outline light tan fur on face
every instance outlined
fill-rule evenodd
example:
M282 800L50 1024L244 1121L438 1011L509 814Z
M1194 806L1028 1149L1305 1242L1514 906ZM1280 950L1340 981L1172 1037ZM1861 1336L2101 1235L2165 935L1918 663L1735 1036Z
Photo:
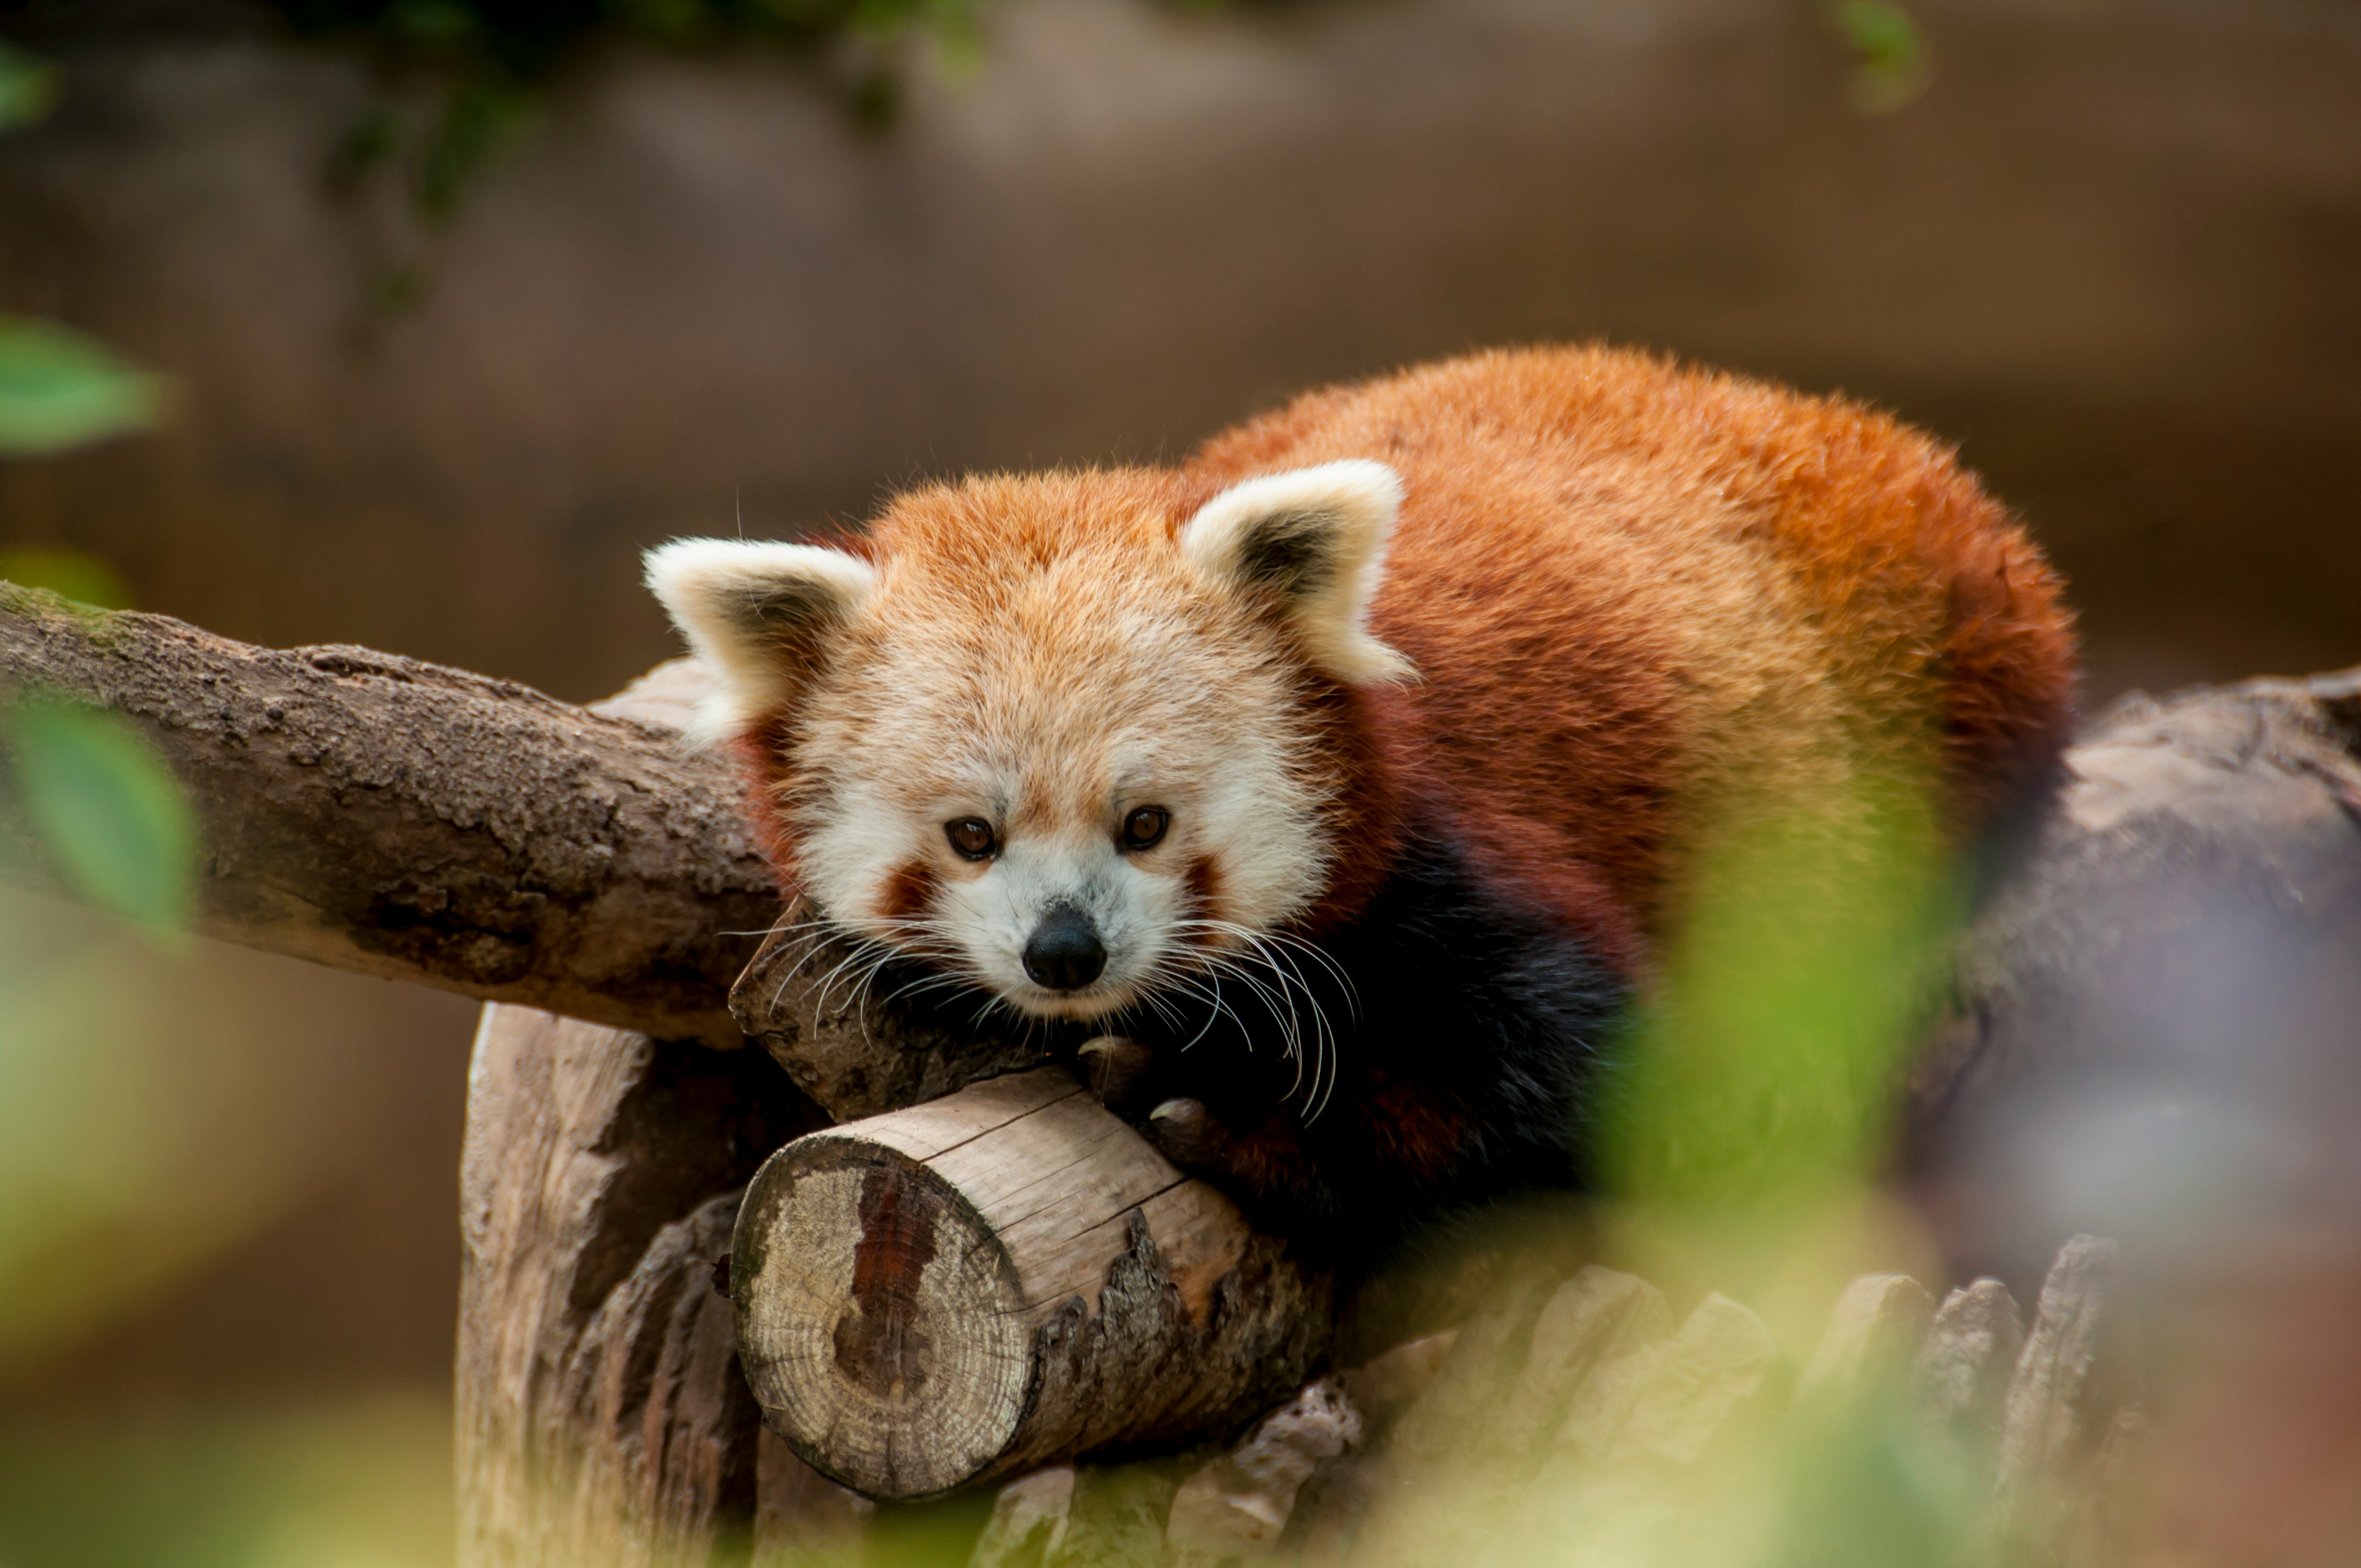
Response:
M1124 472L976 480L900 497L872 533L871 586L800 687L775 795L797 885L843 927L933 959L1032 1013L1097 1016L1186 971L1193 950L1231 945L1222 923L1265 933L1303 912L1322 893L1329 854L1320 806L1337 784L1293 714L1307 645L1389 674L1401 664L1359 628L1391 509L1391 475L1369 463L1227 506L1187 550L1163 477ZM1274 615L1224 550L1271 509L1313 520L1339 570L1322 579L1323 602ZM1070 995L1038 987L1024 972L1021 951L1048 906L1061 901L1089 911L1109 955L1096 985ZM968 816L994 824L1004 848L993 861L968 861L950 848L944 825ZM1117 849L1120 824L1142 805L1171 813L1166 838L1145 852ZM919 911L903 909L914 886L927 892Z

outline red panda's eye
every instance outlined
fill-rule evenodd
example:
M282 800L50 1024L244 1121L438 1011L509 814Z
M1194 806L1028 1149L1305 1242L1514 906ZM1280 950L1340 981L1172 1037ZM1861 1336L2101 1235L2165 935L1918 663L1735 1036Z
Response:
M1121 847L1128 850L1140 850L1152 847L1163 838L1169 825L1170 815L1163 807L1144 806L1135 810L1126 818L1120 836Z
M972 861L990 860L996 852L998 846L997 837L992 826L982 818L970 817L953 820L946 824L946 834L953 849L963 857Z

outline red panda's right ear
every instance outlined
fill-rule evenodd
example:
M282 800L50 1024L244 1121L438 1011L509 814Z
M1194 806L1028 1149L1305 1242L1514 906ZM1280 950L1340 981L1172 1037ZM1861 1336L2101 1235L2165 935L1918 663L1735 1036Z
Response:
M835 549L781 543L685 538L649 551L645 557L645 581L697 654L715 672L719 688L700 712L694 732L707 741L732 737L792 697L825 658L835 637L860 615L874 589L874 570L867 562Z
M1356 458L1245 479L1206 502L1179 532L1181 557L1209 585L1279 609L1315 666L1348 685L1416 679L1410 662L1368 630L1368 609L1381 582L1385 548L1404 493L1399 475L1380 463Z

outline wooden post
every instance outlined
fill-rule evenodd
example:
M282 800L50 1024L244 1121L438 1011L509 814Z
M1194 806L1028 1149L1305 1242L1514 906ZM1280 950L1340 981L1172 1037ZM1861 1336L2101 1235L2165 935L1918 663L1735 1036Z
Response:
M871 1496L914 1498L1120 1442L1205 1437L1246 1421L1295 1391L1328 1342L1333 1283L1279 1242L1253 1232L1236 1208L1208 1185L1184 1177L1057 1068L983 1081L925 1105L807 1135L772 1156L751 1184L736 1233L732 1277L740 1343L749 1378L771 1426L821 1473Z
M715 1283L747 1179L767 1153L826 1119L763 1056L601 1026L520 1006L486 1007L471 1062L462 1175L463 1268L456 1363L461 1568L641 1568L661 1563L702 1564L751 1544L754 1563L818 1563L855 1538L867 1504L823 1480L762 1430L738 1361L731 1310ZM598 707L657 736L675 729L697 692L691 670L675 663Z
M763 1057L650 1039L521 1007L487 1007L473 1059L462 1177L463 1271L456 1362L462 1568L603 1568L703 1560L712 1544L753 1531L759 1487L758 1412L740 1374L729 1303L712 1288L716 1262L726 1255L740 1190L762 1153L818 1120Z

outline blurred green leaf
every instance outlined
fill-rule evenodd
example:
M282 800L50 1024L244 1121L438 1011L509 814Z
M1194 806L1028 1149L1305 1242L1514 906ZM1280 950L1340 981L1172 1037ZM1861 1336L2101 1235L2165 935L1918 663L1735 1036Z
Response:
M479 0L269 0L299 31L366 45L390 71L434 85L439 105L431 123L405 132L389 107L371 111L346 133L328 161L331 186L350 192L374 170L400 162L417 214L434 225L455 218L474 181L529 125L552 78L595 37L627 38L675 48L761 41L799 49L841 41L852 44L850 71L838 70L846 108L859 126L877 130L892 121L898 107L906 39L929 42L937 68L953 78L975 71L982 61L984 0L551 0L528 6ZM388 295L378 303L389 314L413 308L426 297L422 289Z
M533 115L537 99L527 91L495 81L463 82L451 90L422 151L417 170L415 198L419 211L430 220L444 224L455 215L467 187L482 173L500 149L523 129Z
M314 1397L253 1409L216 1409L182 1401L134 1412L106 1411L67 1422L0 1415L0 1561L12 1568L449 1568L453 1561L452 1414L446 1402L415 1396Z
M1903 107L1924 93L1931 79L1929 50L1922 31L1911 15L1893 0L1837 0L1828 15L1855 59L1851 94L1856 107L1868 114L1886 114Z
M0 455L33 455L60 451L154 425L161 411L160 378L128 366L94 340L55 324L0 316Z
M1645 1010L1609 1133L1611 1173L1623 1192L1646 1201L1726 1206L1806 1201L1864 1182L1885 1148L1896 1072L1926 1003L1937 958L1960 914L1957 883L1939 844L1927 798L1904 784L1848 789L1783 816L1737 817L1714 836L1661 992Z
M14 779L27 815L55 853L73 884L87 898L155 935L169 936L185 930L193 900L197 835L193 817L174 779L142 739L122 718L101 710L37 700L20 702L6 716L5 731Z
M53 109L61 93L62 74L53 63L0 38L0 132L40 123Z
M108 609L129 608L130 598L122 580L110 564L95 554L64 548L27 546L0 549L0 579L23 587L45 589L82 605Z
M401 150L402 126L397 115L380 105L361 113L346 128L331 153L328 172L331 188L347 195L374 170L391 162Z
M1782 1442L1778 1516L1763 1553L1765 1568L1884 1568L1896 1563L1917 1568L1949 1568L1973 1562L1980 1504L1989 1495L1990 1476L1980 1490L1912 1418L1905 1384L1872 1385L1840 1409L1798 1411Z

